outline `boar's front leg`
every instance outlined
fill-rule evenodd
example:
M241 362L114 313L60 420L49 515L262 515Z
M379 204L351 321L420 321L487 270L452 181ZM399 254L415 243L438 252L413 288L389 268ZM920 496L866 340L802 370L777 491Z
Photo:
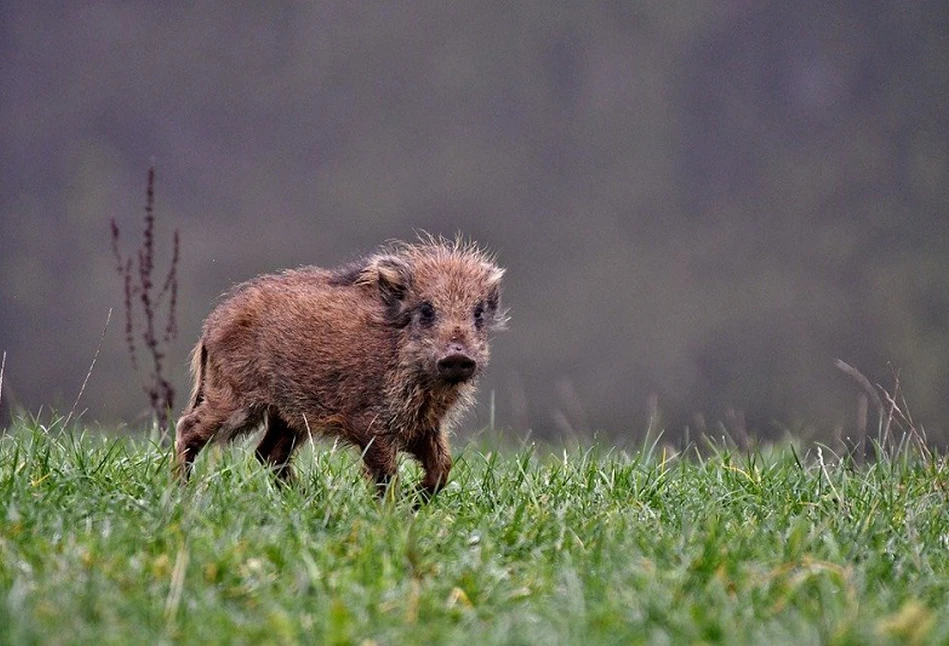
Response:
M446 435L438 429L421 433L407 444L406 449L419 459L424 469L425 474L420 485L421 494L426 499L430 498L447 483L449 473L452 466L452 460Z
M389 484L397 472L397 451L391 440L385 436L375 435L367 443L360 443L363 460L369 475L376 485L378 495L384 496Z

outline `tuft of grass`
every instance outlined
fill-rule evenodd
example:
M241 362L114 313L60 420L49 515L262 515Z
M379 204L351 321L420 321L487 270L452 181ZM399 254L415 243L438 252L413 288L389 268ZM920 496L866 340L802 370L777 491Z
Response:
M299 456L297 487L278 487L244 447L209 452L198 461L194 479L182 488L170 478L170 450L155 442L80 432L49 432L36 422L22 421L0 438L0 643L470 643L946 643L949 637L949 515L946 462L905 447L863 467L823 449L803 453L791 445L740 452L725 446L686 459L650 445L631 453L596 446L554 450L526 447L506 453L470 445L459 452L450 486L417 512L411 489L419 470L407 462L391 496L379 502L363 477L355 452L321 444Z

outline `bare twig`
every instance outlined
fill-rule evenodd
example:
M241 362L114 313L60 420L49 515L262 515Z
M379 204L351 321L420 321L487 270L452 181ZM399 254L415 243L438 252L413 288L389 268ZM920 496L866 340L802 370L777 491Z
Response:
M2 355L2 359L0 359L0 402L2 402L2 391L3 377L5 365L6 355L6 351L4 351Z
M180 249L179 231L174 230L172 257L167 274L162 281L155 278L155 170L153 165L148 172L144 225L140 245L135 252L124 258L120 248L120 230L114 218L111 223L112 248L117 270L123 281L125 314L125 338L133 369L139 371L139 350L152 366L142 387L164 439L166 435L169 411L174 407L174 388L164 374L165 347L177 336L176 310L178 290L177 273ZM167 316L163 326L159 321L160 308L166 306ZM136 318L136 308L142 313Z
M90 378L105 337L112 316L113 308L109 308L107 319L101 335L91 363L77 396L70 411L63 424L63 428L66 428L76 409L83 393Z
M877 390L867 378L857 369L838 358L835 362L835 366L846 374L852 377L861 387L864 391L877 412L879 422L877 439L880 443L881 449L885 444L885 435L888 434L889 424L884 429L884 405ZM862 454L866 451L866 433L861 439L862 447L858 447L858 451ZM859 459L862 462L864 456L860 454Z
M879 411L882 420L884 407L877 391L866 377L855 368L851 366L842 360L838 359L834 362L837 368L854 378L867 394L874 406Z

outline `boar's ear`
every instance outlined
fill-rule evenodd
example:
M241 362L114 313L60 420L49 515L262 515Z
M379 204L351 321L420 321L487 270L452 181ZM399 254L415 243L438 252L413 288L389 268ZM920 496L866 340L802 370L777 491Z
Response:
M404 299L411 285L411 270L408 264L400 258L390 255L380 255L371 258L356 280L356 284L371 286L377 286L385 302L391 305Z
M502 309L500 304L501 294L501 283L505 270L496 266L491 265L489 269L489 273L487 281L487 305L493 316L493 323L492 328L500 330L505 329L509 318L506 310Z
M487 285L492 289L499 290L501 282L505 273L505 269L492 264L487 265L488 272Z
M496 308L500 299L501 291L501 282L505 272L503 268L498 267L494 265L488 265L488 276L486 281L486 285L488 294L488 304Z

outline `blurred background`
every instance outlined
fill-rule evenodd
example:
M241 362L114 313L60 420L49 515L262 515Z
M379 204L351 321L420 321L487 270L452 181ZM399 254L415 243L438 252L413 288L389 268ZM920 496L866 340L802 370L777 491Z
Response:
M505 296L513 322L493 345L494 357L467 431L494 422L516 436L563 438L595 433L618 443L641 438L650 416L658 413L670 439L697 425L743 417L750 433L772 439L790 430L818 437L853 428L859 387L833 364L840 357L885 386L899 369L909 408L936 442L949 436L949 3L864 0L546 3L377 2L167 3L116 1L69 3L14 0L0 6L0 347L6 354L0 425L21 411L70 410L96 351L109 308L116 308L79 407L86 422L144 428L149 406L125 348L123 289L110 248L110 218L116 218L125 252L134 252L141 235L147 169L155 160L158 274L169 266L173 230L180 231L178 337L167 349L166 371L177 391L178 411L188 395L187 354L217 294L254 274L302 264L334 265L419 229L450 236L459 230L494 250L508 271Z

